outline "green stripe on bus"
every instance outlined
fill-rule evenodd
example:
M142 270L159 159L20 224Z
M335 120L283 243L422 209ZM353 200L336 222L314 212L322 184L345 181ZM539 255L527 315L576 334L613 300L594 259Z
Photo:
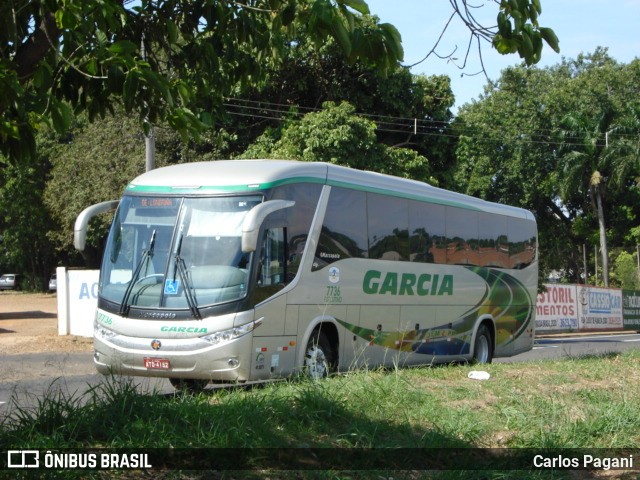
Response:
M447 200L426 195L413 194L346 182L314 177L292 177L271 182L256 184L216 186L207 185L188 187L154 186L137 185L129 184L126 189L126 193L163 194L173 194L177 195L196 194L251 192L270 189L276 187L298 183L324 184L332 186L411 200L461 208L474 211L484 211L480 208L467 204L462 201Z

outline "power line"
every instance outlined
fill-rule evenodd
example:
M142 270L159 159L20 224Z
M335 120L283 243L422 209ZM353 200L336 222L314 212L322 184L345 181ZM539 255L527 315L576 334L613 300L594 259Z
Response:
M433 136L451 138L458 138L462 136L472 136L485 135L487 129L478 129L468 126L464 128L456 127L456 132L446 132L454 125L448 121L392 116L355 112L355 115L372 120L376 125L376 131L384 133L410 134L417 136ZM222 104L227 108L227 114L263 120L280 121L298 121L308 113L321 112L323 108L306 107L293 104L285 104L266 101L234 98L225 98L226 102ZM482 140L502 144L524 144L579 147L584 144L578 141L578 137L570 137L563 141L552 140L555 132L549 129L542 129L530 134L520 134L518 138L511 138L491 139L484 136ZM627 139L638 139L636 135L631 135L610 133L608 137L622 140ZM231 109L240 109L245 111L229 110ZM247 111L260 113L247 113Z

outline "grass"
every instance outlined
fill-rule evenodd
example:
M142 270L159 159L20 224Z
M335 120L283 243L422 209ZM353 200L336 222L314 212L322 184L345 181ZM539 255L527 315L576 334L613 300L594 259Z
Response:
M36 400L35 408L25 408L13 401L12 416L0 420L0 449L116 448L355 448L511 448L539 450L559 448L620 449L640 446L640 351L528 363L482 365L492 376L487 382L468 379L472 366L457 366L353 372L317 382L298 379L250 389L241 388L214 390L198 395L140 395L132 382L111 379L81 395L70 395L54 390ZM465 478L573 478L570 473L540 472L519 473L464 472ZM237 473L166 473L167 478L282 478L278 475L255 471L241 475ZM309 471L303 473L289 472L286 478L371 478L367 472ZM423 472L377 472L374 478L458 478L454 472L433 472L426 477ZM104 472L63 472L69 478L107 478ZM121 472L121 478L141 478L139 473Z

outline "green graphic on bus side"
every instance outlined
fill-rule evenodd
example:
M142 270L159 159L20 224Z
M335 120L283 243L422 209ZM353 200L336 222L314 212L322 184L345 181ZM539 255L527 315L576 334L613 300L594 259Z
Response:
M534 309L529 292L521 282L503 271L479 267L464 267L483 278L487 286L484 296L477 304L455 321L434 328L392 332L388 331L379 331L354 325L339 319L336 320L348 330L372 344L401 351L437 355L465 355L470 353L470 346L474 327L478 318L489 315L496 320L496 345L500 346L507 345L522 335L531 324Z

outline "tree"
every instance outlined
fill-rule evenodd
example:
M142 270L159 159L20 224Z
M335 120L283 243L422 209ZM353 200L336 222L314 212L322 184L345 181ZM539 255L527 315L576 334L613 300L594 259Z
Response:
M55 264L55 256L47 236L48 231L53 228L54 223L43 202L43 193L47 177L48 163L45 158L40 157L7 166L0 171L0 271L19 273L24 275L28 288L40 289L46 286L46 282ZM42 137L42 143L48 140Z
M548 106L553 104L549 86L561 81L565 73L546 70L525 68L521 66L505 69L496 83L487 85L483 98L462 108L453 126L453 131L458 137L453 177L454 182L447 186L452 189L495 202L518 206L533 211L537 219L540 238L540 280L544 280L550 271L560 269L577 279L580 258L577 252L571 252L571 246L575 244L572 232L573 212L564 210L559 202L556 181L555 146L550 143L552 139L552 120Z
M620 65L607 55L606 50L599 49L591 55L581 56L571 65L578 74L558 89L565 111L570 112L561 118L558 127L562 144L559 150L558 176L561 196L565 204L575 204L583 213L591 209L597 222L604 285L609 286L609 237L616 237L617 242L622 242L624 224L616 224L617 233L607 229L607 219L619 212L622 199L631 200L628 189L633 187L639 167L637 154L633 150L637 145L640 125L633 125L633 108L629 108L629 99L637 95L637 85L640 78L637 60L629 65Z
M400 35L392 25L378 22L373 29L363 30L354 20L369 11L365 0L248 0L244 3L228 0L195 1L189 0L142 0L140 4L124 0L7 0L0 5L0 88L3 93L0 103L0 152L12 161L35 155L35 130L43 123L51 124L59 134L65 132L71 124L74 112L87 111L90 120L113 110L115 99L120 99L128 113L135 115L148 131L150 125L164 120L185 138L200 131L220 116L224 97L257 82L263 77L264 67L275 64L290 45L289 41L297 26L305 25L313 42L318 46L332 36L350 60L363 59L384 70L394 69L403 56ZM519 53L528 63L539 61L543 39L557 50L557 41L552 31L538 26L538 16L541 11L539 0L502 0L498 6L498 29L483 32L501 53Z
M104 215L93 220L83 260L73 246L73 229L76 218L83 209L92 204L119 198L130 181L144 171L144 164L140 160L144 155L144 142L136 121L118 108L115 113L90 123L82 116L77 120L68 137L52 140L46 145L39 143L38 153L52 165L44 191L44 205L54 221L47 232L48 244L46 250L64 260L66 265L85 265L98 268L103 244L111 219L110 215ZM169 128L161 126L156 130L157 154L157 167L184 162L211 160L229 157L229 135L222 131L209 130L201 136L201 142L182 142L178 134ZM32 223L27 218L25 224Z
M634 152L639 138L628 103L640 81L640 61L622 66L609 57L605 49L598 49L593 54L580 56L546 69L517 67L506 69L497 82L488 85L481 100L464 107L454 125L459 137L457 149L456 188L480 197L528 208L534 212L538 221L541 250L541 272L563 270L565 278L578 282L583 269L581 247L584 243L599 244L602 236L598 221L597 194L602 194L602 217L611 219L605 224L606 240L626 249L635 248L633 233L638 225L637 207L640 196L635 180L640 172ZM626 125L626 130L617 126Z
M346 102L336 105L330 101L323 105L323 110L306 114L300 121L292 121L279 130L269 130L242 155L246 158L271 158L294 159L306 161L322 161L364 170L369 170L392 175L428 181L430 175L428 161L413 150L389 147L378 142L376 135L376 126L374 122L356 115L354 107Z
M383 70L395 66L403 55L399 34L391 24L377 24L375 29L365 32L354 26L354 18L369 11L363 0L250 0L245 3L223 0L207 2L187 0L143 0L140 4L119 0L71 0L60 3L52 0L9 0L0 6L0 84L4 93L1 102L0 146L2 153L14 160L34 152L34 132L39 123L49 123L60 133L71 124L72 112L87 111L91 120L111 109L114 97L119 97L128 113L134 113L145 126L164 120L186 138L212 123L225 96L238 86L245 86L260 79L265 66L276 61L287 47L287 39L298 24L306 24L315 42L321 44L328 37L334 37L348 57L369 60Z
M563 175L559 176L560 184L560 191L564 200L576 192L586 192L590 199L592 207L597 217L599 229L599 238L602 260L603 281L605 286L609 287L609 269L604 200L606 181L605 172L609 167L609 158L607 150L607 134L612 125L613 112L605 110L598 113L596 117L589 117L578 114L569 114L563 121L565 128L563 132L565 153L560 157L560 167Z
M496 26L486 26L477 21L477 10L485 5L479 4L470 4L465 0L449 0L453 10L441 33L437 42L419 63L423 62L432 55L457 63L456 50L446 55L441 55L436 52L438 45L456 16L469 30L469 38L463 61L459 68L464 69L474 43L477 47L483 72L484 68L482 57L482 42L490 43L500 54L507 54L518 53L528 67L538 62L542 56L543 41L547 43L554 51L559 52L559 41L552 29L541 27L538 22L538 18L542 11L540 0L504 0L496 1L500 6Z
M429 158L436 177L450 165L453 141L447 130L453 116L451 110L454 100L448 77L413 75L407 68L399 67L389 70L383 75L375 67L360 62L356 63L348 62L335 41L330 39L320 48L314 47L303 27L296 32L296 37L279 65L267 72L264 82L244 93L241 98L229 98L226 102L227 117L223 126L238 137L241 151L247 148L267 127L278 128L282 120L317 110L327 101L338 103L345 101L353 105L357 113L373 120L378 126L376 133L378 140L386 145L410 148ZM356 20L365 30L374 26L377 20L366 16Z
M621 288L629 290L640 290L640 272L637 267L638 263L637 252L630 254L622 250L616 258L613 274L613 278Z

